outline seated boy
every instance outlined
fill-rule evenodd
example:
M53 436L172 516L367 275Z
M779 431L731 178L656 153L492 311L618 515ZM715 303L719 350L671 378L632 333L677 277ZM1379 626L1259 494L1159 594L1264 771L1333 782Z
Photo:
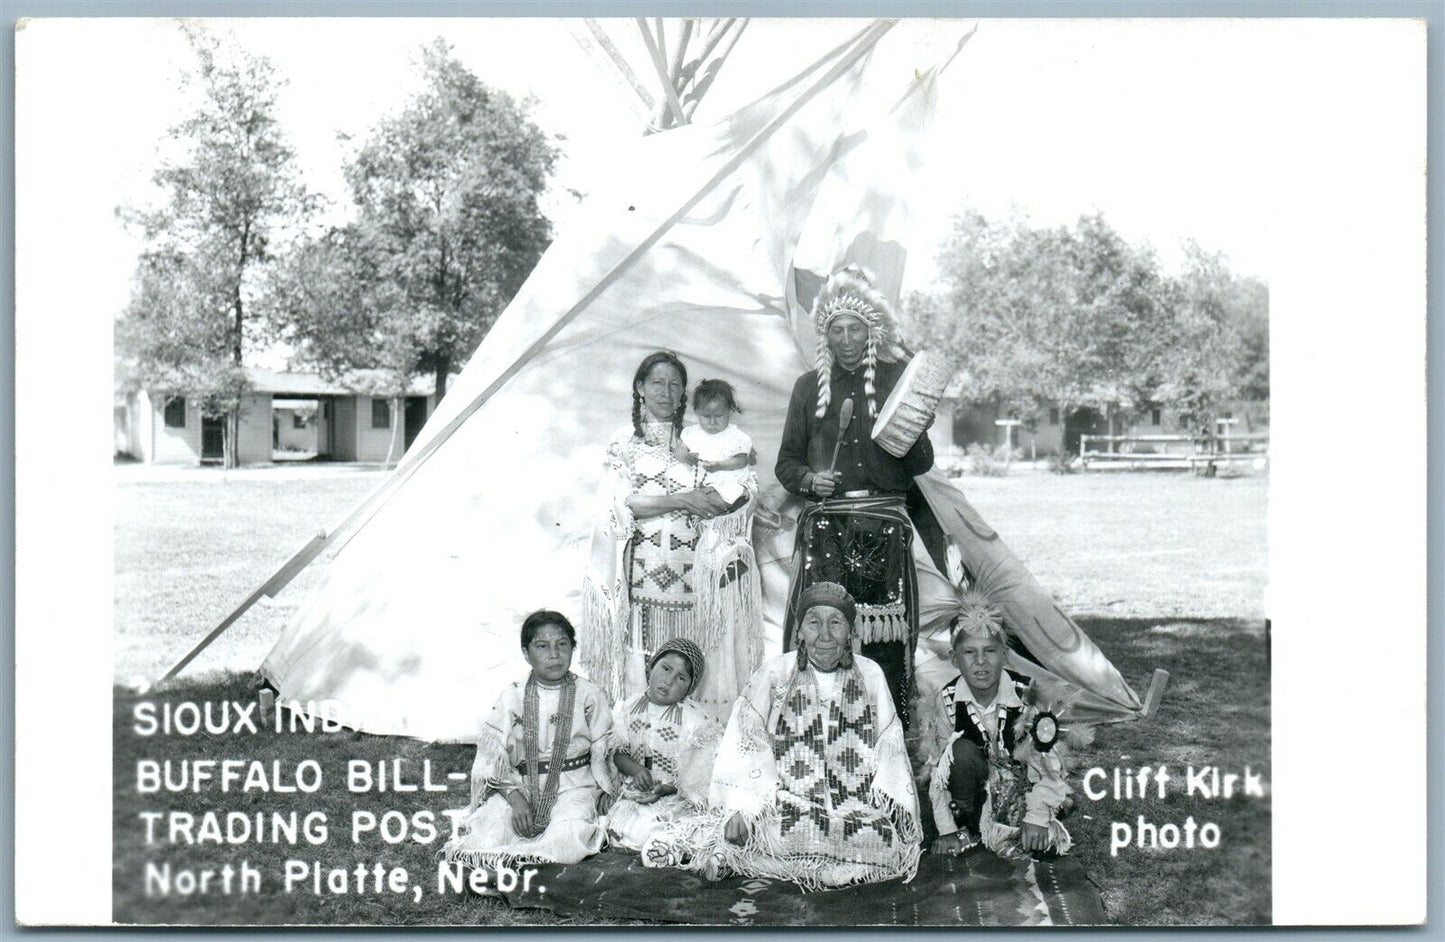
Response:
M1052 754L1053 736L1042 742L1032 727L1036 717L1048 715L1031 706L1027 678L1004 669L1008 648L1001 617L985 596L975 590L968 593L951 627L952 658L961 675L942 687L925 722L933 766L928 790L939 835L932 845L933 853L960 853L980 841L1002 856L1018 856L1029 851L1067 851L1071 841L1056 817L1069 795L1060 754ZM1038 728L1057 731L1057 719Z

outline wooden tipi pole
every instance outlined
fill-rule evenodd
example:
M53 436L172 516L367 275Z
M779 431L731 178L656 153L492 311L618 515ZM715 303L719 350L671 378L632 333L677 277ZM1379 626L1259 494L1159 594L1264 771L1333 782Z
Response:
M343 533L353 533L367 522L385 501L511 378L671 229L762 146L805 105L854 65L897 21L879 18L811 66L809 74L834 59L827 71L751 137L707 181L524 350L511 365L433 436L414 452L407 453L394 471L331 531L318 534L262 586L250 595L156 683L171 679L264 595L273 596Z

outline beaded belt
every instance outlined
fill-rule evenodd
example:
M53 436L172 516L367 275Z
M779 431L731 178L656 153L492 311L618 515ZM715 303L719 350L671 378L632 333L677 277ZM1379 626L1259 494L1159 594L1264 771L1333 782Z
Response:
M585 753L576 757L568 759L560 765L559 771L569 771L589 766L591 759L590 754ZM537 760L536 769L538 774L547 774L551 769L551 764L549 760ZM524 760L516 765L517 771L524 776L529 773L529 763Z

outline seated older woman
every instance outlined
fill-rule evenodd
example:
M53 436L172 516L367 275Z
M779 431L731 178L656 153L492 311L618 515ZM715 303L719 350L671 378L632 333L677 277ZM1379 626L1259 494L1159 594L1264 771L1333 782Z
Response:
M904 736L881 667L851 651L855 603L844 587L827 582L810 585L798 602L799 643L796 650L771 659L755 672L734 708L719 751L710 792L711 813L688 820L656 836L642 851L648 866L677 866L698 870L711 877L733 874L790 880L811 889L914 876L921 851L918 799L905 749Z

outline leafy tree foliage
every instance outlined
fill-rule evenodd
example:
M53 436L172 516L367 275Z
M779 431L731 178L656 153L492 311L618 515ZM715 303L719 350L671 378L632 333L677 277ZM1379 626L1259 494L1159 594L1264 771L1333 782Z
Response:
M1260 282L1237 279L1221 257L1187 245L1184 271L1176 278L1164 274L1151 250L1126 243L1099 214L1082 217L1074 227L1037 228L1017 219L994 223L975 212L960 214L940 256L941 292L910 297L907 307L918 340L951 356L963 371L964 398L993 401L1025 418L1035 417L1042 406L1057 404L1065 414L1084 406L1111 412L1167 403L1199 413L1221 400L1267 390L1267 293Z
M529 117L529 106L483 84L438 40L421 52L422 90L397 114L380 122L345 171L357 210L354 223L302 248L288 263L287 291L279 303L285 336L310 361L332 373L361 368L380 369L393 378L399 390L415 372L434 372L438 396L444 395L448 373L463 364L533 268L550 239L550 225L538 206L557 157L554 147Z
M278 239L303 218L311 203L296 175L293 156L275 117L277 91L282 84L268 61L220 40L196 24L183 25L197 62L182 83L199 94L196 110L170 129L162 147L165 155L153 179L162 197L153 208L119 212L143 233L146 245L135 275L132 300L115 326L120 376L127 385L182 392L200 399L206 415L226 414L226 461L234 467L238 404L246 384L241 360L255 332L250 309Z
M355 225L332 230L296 246L281 262L264 301L270 323L276 326L277 338L294 346L300 359L354 392L391 399L391 436L386 463L393 464L403 448L404 425L402 405L416 367L415 339L406 331L410 321L400 315L407 303L401 286L379 275L357 243L360 233Z
M1236 384L1241 398L1255 400L1268 400L1270 392L1269 371L1269 320L1268 287L1262 282L1251 277L1234 280L1226 304L1238 314L1239 344L1239 360Z

